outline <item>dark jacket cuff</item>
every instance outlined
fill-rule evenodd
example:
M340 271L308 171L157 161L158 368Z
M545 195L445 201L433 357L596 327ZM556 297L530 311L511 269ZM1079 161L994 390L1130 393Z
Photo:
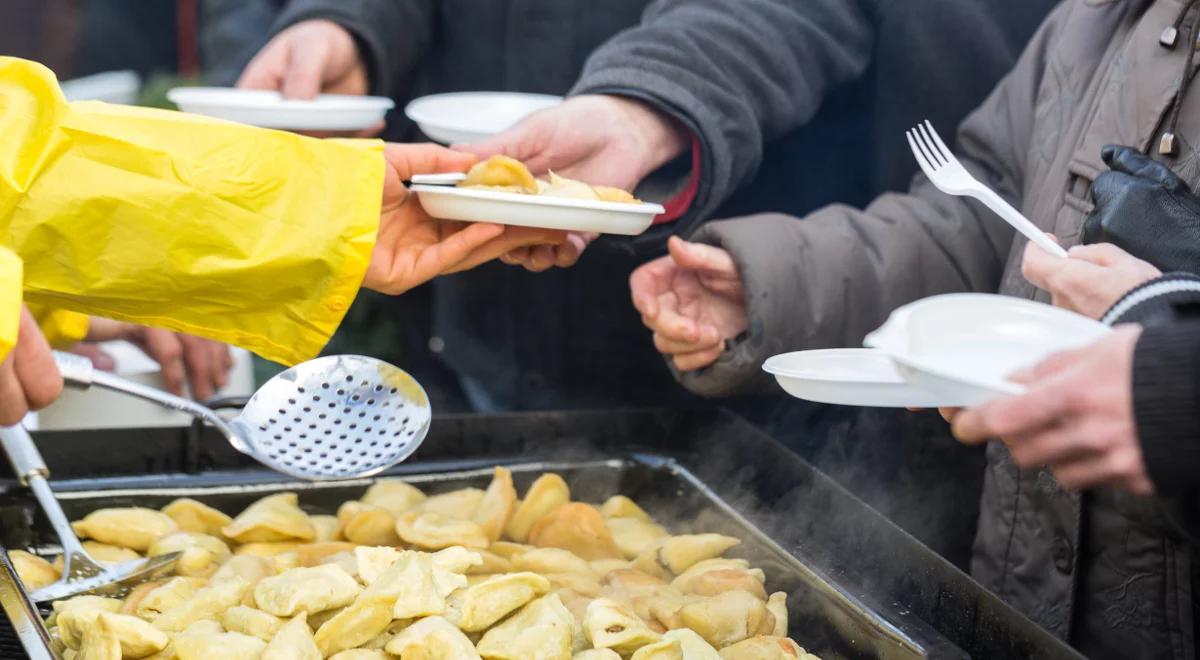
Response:
M1197 477L1200 473L1200 321L1146 326L1135 348L1133 368L1133 404L1137 430L1148 471L1158 493L1164 497L1184 497L1197 492Z
M1122 323L1139 323L1145 325L1165 323L1200 314L1200 277L1189 273L1168 273L1133 289L1115 303L1100 320L1109 325L1116 325Z

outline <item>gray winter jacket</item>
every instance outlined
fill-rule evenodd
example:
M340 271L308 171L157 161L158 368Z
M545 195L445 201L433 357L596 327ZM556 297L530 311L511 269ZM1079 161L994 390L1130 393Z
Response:
M1064 244L1075 244L1090 208L1089 183L1102 171L1101 148L1105 143L1139 145L1156 151L1164 132L1179 135L1179 156L1160 156L1193 187L1200 182L1200 93L1187 93L1195 84L1183 73L1200 7L1177 0L1067 0L1050 16L1013 71L958 131L958 154L968 168ZM941 194L919 175L906 195L884 195L862 211L847 207L829 207L801 219L767 215L707 224L696 238L729 249L743 274L750 320L749 331L711 368L681 378L693 391L721 396L766 385L759 366L772 354L800 349L856 345L897 306L932 294L961 291L988 291L1026 297L1043 296L1021 277L1020 261L1024 243L1007 225L976 202ZM1195 616L1196 551L1164 514L1163 502L1101 490L1074 496L1059 489L1050 472L1018 470L1001 444L991 445L972 569L975 578L1038 622L1098 658L1196 658ZM1183 25L1176 48L1159 42L1166 27Z

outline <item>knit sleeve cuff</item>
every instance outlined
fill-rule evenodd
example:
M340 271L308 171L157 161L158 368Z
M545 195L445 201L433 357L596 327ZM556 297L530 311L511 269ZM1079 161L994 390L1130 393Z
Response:
M1137 323L1148 324L1173 320L1182 315L1193 315L1200 309L1200 276L1187 273L1168 273L1133 289L1115 303L1100 320L1109 325L1124 323Z
M1196 489L1196 475L1200 473L1200 321L1146 326L1135 348L1133 371L1133 400L1136 425L1148 471L1158 493L1168 497L1183 495Z

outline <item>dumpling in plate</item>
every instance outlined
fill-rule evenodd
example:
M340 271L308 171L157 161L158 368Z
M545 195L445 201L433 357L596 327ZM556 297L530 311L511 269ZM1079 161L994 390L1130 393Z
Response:
M268 558L255 555L239 555L235 555L223 564L209 580L209 584L215 584L237 578L245 582L247 589L243 604L253 606L253 589L262 578L274 575L277 573L274 563Z
M251 555L266 558L270 558L287 553L296 551L303 543L299 541L280 541L276 542L256 542L237 545L234 551L234 556Z
M472 518L483 530L489 541L494 542L499 540L515 508L516 494L512 479L511 471L502 467L495 467L493 478Z
M722 660L802 660L816 657L806 653L804 649L787 637L756 636L723 648L717 656Z
M601 201L637 204L642 202L628 191L619 188L604 186L592 186L593 190Z
M398 633L385 647L387 653L397 656L402 660L480 660L480 654L463 632L441 617L433 616L418 621ZM525 656L531 658L535 656Z
M295 549L298 565L302 567L312 567L324 563L325 558L334 555L353 552L357 546L353 543L338 541L321 542L302 544Z
M562 573L591 574L589 563L569 551L558 548L539 548L522 553L513 558L512 563L516 570L533 572L541 574Z
M522 660L532 658L539 658L547 660L570 660L572 652L573 617L556 594L548 594L526 605L514 615L487 631L478 643L479 654L488 660Z
M774 621L774 627L771 634L778 637L787 637L789 630L789 621L787 605L787 594L784 592L776 592L771 594L767 601L766 608L772 614Z
M325 542L333 542L341 539L340 532L340 524L336 517L331 515L310 515L309 520L314 525L315 535L313 541L318 543Z
M519 161L507 156L496 155L475 165L469 170L465 179L457 186L468 188L483 188L537 195L539 191L538 182L526 166Z
M305 513L298 507L298 496L290 491L265 497L253 503L230 523L221 530L224 535L240 544L255 542L299 541L310 541L315 538L316 529Z
M122 660L122 648L114 630L110 626L108 620L102 620L100 616L111 616L101 612L84 633L76 660Z
M681 628L666 632L663 638L679 641L685 660L721 660L721 657L716 650L694 631L686 628Z
M495 576L454 594L458 616L457 625L466 632L475 632L485 630L507 615L550 590L550 581L544 577L533 573L523 572Z
M393 619L415 618L443 614L445 607L444 597L440 592L434 578L434 566L428 554L410 551L406 551L367 588L374 594L384 595L395 600L392 615Z
M284 620L261 610L242 605L238 605L227 610L222 614L221 623L225 630L250 635L269 642L284 625Z
M168 580L144 594L134 608L133 614L145 620L153 622L164 612L174 608L192 598L196 590L191 581L183 577L176 577Z
M378 479L366 492L361 499L362 503L382 508L396 515L412 510L419 505L426 499L426 495L417 488L400 479Z
M323 656L315 643L312 631L306 621L306 614L301 613L282 626L263 651L260 660L322 660Z
M365 585L369 585L376 581L379 575L394 563L401 556L401 552L392 547L372 547L360 546L354 549L358 579Z
M541 518L570 501L570 489L559 475L552 473L545 473L535 480L528 490L524 499L520 502L509 521L505 531L509 538L519 543L527 543L530 528Z
M656 642L643 646L633 653L630 660L685 660L681 645L678 640L664 638Z
M469 520L449 518L436 513L421 513L415 511L400 515L396 524L396 532L405 542L420 548L436 550L458 545L473 548L486 548L489 544L488 539L479 525Z
M589 649L578 652L572 656L572 660L621 660L621 656L610 649Z
M208 534L192 532L176 532L156 540L147 550L147 556L154 556L176 552L181 553L176 565L176 571L179 575L188 576L210 577L227 560L231 557L231 551L224 541Z
M220 511L193 499L187 498L181 498L173 501L160 510L175 521L180 530L184 531L218 536L223 528L232 522L232 518Z
M609 498L604 502L600 508L601 513L606 519L617 518L632 518L650 521L651 519L648 513L628 497L621 495L617 495Z
M178 526L172 518L157 510L139 507L99 509L87 515L82 520L71 523L76 534L82 538L88 538L108 544L143 552L158 539L179 530Z
M599 598L592 601L588 606L583 625L587 637L596 648L610 648L623 655L629 655L641 647L657 642L661 639L661 635L654 631L627 606L607 598Z
M222 613L240 602L248 589L248 585L238 577L226 581L210 585L196 591L191 597L166 610L156 618L153 624L156 628L168 632L180 632L197 621L218 619Z
M650 520L632 517L607 518L607 527L616 545L624 557L632 560L656 542L669 536L668 532L661 526Z
M389 660L389 655L380 650L368 649L350 649L330 656L328 660Z
M327 564L308 568L295 568L274 576L262 579L254 589L254 600L259 609L280 617L291 617L301 612L314 613L346 605L353 601L361 590L356 580L336 565Z
M61 572L49 562L42 558L29 552L18 550L14 550L7 553L27 591L35 591L55 582L60 578Z
M582 182L562 177L550 171L548 185L543 186L539 192L542 196L560 198L596 201L600 201L600 197L590 185Z
M586 560L621 558L622 553L615 543L605 520L597 508L584 503L574 502L560 506L550 513L537 520L529 529L528 538L529 543L541 547L553 547L565 549Z
M260 660L267 644L256 637L233 632L202 632L189 630L174 637L173 644L178 660L213 660L217 657L221 660Z
M763 601L744 591L730 591L715 596L697 599L684 605L678 613L683 625L697 632L710 644L717 648L722 648L754 636L773 633L775 620Z
M53 602L52 607L53 612L46 622L49 626L57 626L57 616L61 613L73 609L93 609L113 613L119 612L123 605L122 601L112 598L90 595L83 595Z
M331 655L363 645L385 632L392 620L392 609L396 602L392 599L364 592L354 602L320 625L315 634L315 642L323 655Z
M343 504L337 512L341 535L354 544L374 546L394 546L399 544L400 540L396 532L396 517L390 512L383 508L355 501L350 501Z
M484 491L477 488L465 488L431 496L424 501L414 510L428 513L435 513L450 518L465 520L470 520L478 509L484 495Z

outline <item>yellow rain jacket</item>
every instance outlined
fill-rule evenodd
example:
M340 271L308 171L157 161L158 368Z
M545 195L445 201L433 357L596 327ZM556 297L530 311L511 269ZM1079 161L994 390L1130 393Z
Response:
M66 103L51 72L35 62L0 57L0 244L17 255L0 255L0 350L14 342L23 260L25 300L52 308L168 328L245 347L268 359L290 364L315 356L340 323L362 281L375 243L385 168L381 141L320 140L175 112L84 102Z

